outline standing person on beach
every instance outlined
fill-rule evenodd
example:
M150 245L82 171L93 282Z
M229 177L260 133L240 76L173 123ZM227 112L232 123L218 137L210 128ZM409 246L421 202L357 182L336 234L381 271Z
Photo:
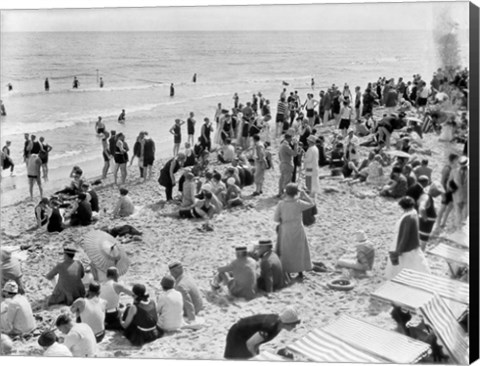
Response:
M329 121L330 117L332 102L332 90L329 88L325 94L324 99L324 105L323 122L324 126Z
M293 330L300 322L297 311L292 307L288 307L280 314L260 314L246 317L241 319L232 326L228 332L224 354L225 359L242 359L247 360L259 354L261 345L274 339L280 333L282 329L289 331Z
M63 261L57 264L45 277L55 285L53 292L48 301L48 306L58 304L70 306L78 298L85 296L85 288L81 280L84 275L84 268L81 262L73 259L78 250L71 247L65 247L63 251ZM55 282L55 276L58 275L58 280Z
M362 116L365 117L372 115L373 111L373 106L375 101L375 97L372 92L370 88L367 88L364 93L362 97L362 102L363 106L362 111Z
M298 278L303 278L303 271L310 271L312 267L308 242L302 220L302 212L311 208L315 205L314 201L303 191L300 191L297 184L293 183L289 183L285 189L286 197L277 205L274 216L274 221L278 223L277 252L281 260L283 268L286 273L291 273L298 272ZM300 198L296 197L300 192Z
M143 156L144 134L143 132L140 132L137 138L133 148L133 152L132 156L129 167L130 166L132 165L135 158L136 156L138 159L138 163L140 175L140 179L144 177Z
M252 195L253 196L257 196L263 193L263 184L265 177L265 171L267 167L265 152L265 148L264 144L260 140L260 136L257 134L253 136L254 146L255 168L254 180L256 188Z
M437 229L443 229L446 225L447 220L449 215L453 208L453 191L449 184L451 173L455 171L459 156L453 153L449 155L448 162L442 170L441 177L441 184L445 192L442 195L441 205L440 209L438 213L436 225L437 225Z
M175 119L175 123L171 128L169 131L174 137L174 141L173 154L174 158L179 152L181 141L181 126L186 122L179 119Z
M109 135L108 131L105 131L103 135L104 135L102 139L102 154L104 162L104 165L102 171L102 179L106 179L107 175L110 165L110 161L112 157L112 155L110 151L110 147L107 139L108 139L110 135Z
M125 137L123 133L118 133L120 134L115 135L115 147L114 158L115 164L113 173L114 175L114 184L117 184L117 179L118 171L120 168L121 174L121 184L125 184L126 179L127 175L127 167L126 167L128 160L128 152L125 141Z
M294 168L293 158L297 155L298 148L298 144L296 141L292 143L292 137L291 133L287 132L284 136L284 140L281 142L278 153L279 159L280 178L279 179L279 189L278 193L277 198L281 198L283 194L284 190L288 183L290 183L292 179Z
M285 98L281 98L278 102L277 106L276 121L276 129L275 138L279 137L282 133L284 127L284 123L287 117L288 106L286 103Z
M349 104L349 100L345 100L342 107L340 111L340 122L338 126L338 127L341 131L343 139L347 136L347 132L350 126L353 113L352 109Z
M40 160L41 158L42 163L41 167L43 172L43 179L48 182L48 161L49 153L53 148L47 143L45 143L45 139L42 135L39 139L39 141L41 146L41 150L39 154Z
M49 80L50 79L46 78L44 83L44 87L45 91L49 91L50 86L49 84Z
M172 201L173 199L172 192L173 194L173 188L176 184L175 173L184 165L186 158L185 154L180 152L177 156L169 160L163 167L160 172L160 176L158 180L159 184L165 188L166 199L168 203L168 201Z
M356 86L355 89L355 118L357 122L360 121L361 102L362 95L360 86Z
M209 153L211 150L211 133L213 132L213 128L211 123L208 117L204 117L204 124L202 125L201 132L201 141L203 149L207 150Z
M151 179L152 175L152 169L155 158L155 144L153 140L149 135L147 131L144 132L143 155L144 178L144 181Z
M174 97L175 92L174 85L175 84L171 83L170 88L170 97Z
M36 181L39 189L41 199L43 196L43 191L41 179L41 169L42 161L37 154L31 154L27 161L27 174L29 185L30 198L33 200L33 186Z
M189 118L187 120L187 131L188 137L187 142L189 142L193 147L194 143L194 137L196 120L194 118L194 112L190 112Z
M2 148L3 156L3 163L1 168L4 170L10 168L10 176L14 176L14 164L12 159L10 155L10 151L11 141L6 141L6 145Z
M318 164L319 160L319 152L317 146L317 137L313 135L309 135L307 139L308 149L305 154L304 162L305 174L305 181L308 193L314 198L317 193L320 193L320 183L318 178L319 176Z
M97 134L103 134L105 131L105 125L102 121L102 117L100 116L99 116L97 121L95 125L95 129Z
M415 201L410 197L403 197L398 204L403 210L403 214L396 225L395 232L395 239L393 240L389 249L389 259L387 263L386 276L388 280L393 278L405 268L429 274L430 270L425 256L420 248L419 229L419 222L418 215L415 209Z
M307 98L305 102L301 108L305 108L306 112L306 117L308 118L308 122L310 127L313 127L314 121L314 112L315 108L318 104L318 101L313 98L314 94L308 93Z
M455 227L457 230L461 230L468 216L468 192L469 170L469 159L465 156L461 156L458 161L458 168L453 171L449 181L449 185L453 190L452 196L455 215Z

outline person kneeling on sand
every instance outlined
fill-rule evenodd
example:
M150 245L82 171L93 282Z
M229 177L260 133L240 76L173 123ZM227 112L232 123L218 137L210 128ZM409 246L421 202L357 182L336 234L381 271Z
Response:
M282 329L289 331L293 330L300 322L297 311L292 307L287 307L279 314L260 314L242 318L231 327L227 335L224 357L227 359L249 359L259 354L259 349L261 345L274 339L280 333Z
M58 330L66 335L64 339L63 343L70 351L74 357L95 357L97 353L97 344L94 333L90 326L84 323L74 323L69 315L63 312L56 320L55 324Z
M125 217L129 216L133 214L135 210L135 207L129 196L127 196L129 192L128 190L124 188L120 188L119 193L120 191L120 196L115 207L113 211L113 217L116 218L121 217Z
M23 335L32 332L36 327L36 323L33 314L31 306L27 299L24 295L19 294L18 286L15 282L10 280L4 285L2 294L4 300L1 304L1 327L2 333L13 335Z
M38 339L38 344L45 349L43 356L52 357L72 357L72 353L64 344L58 343L58 339L54 331L50 330L46 330L48 331L43 332Z
M273 250L273 244L271 240L260 240L254 249L255 255L259 258L260 274L257 280L257 285L259 289L269 293L283 288L287 284L285 273L284 273L282 264L278 256Z
M203 303L199 289L192 278L184 273L184 269L181 263L175 262L169 265L170 274L175 278L175 289L181 293L183 298L183 316L190 322L195 322L196 317L203 308Z
M96 343L100 343L103 339L105 335L105 319L106 301L99 297L101 287L98 282L93 281L89 285L87 296L86 298L79 298L75 300L71 307L71 312L77 316L77 322L79 318L82 323L88 324L95 334Z
M105 316L105 329L110 330L121 330L123 329L120 323L120 313L119 309L124 305L120 305L120 294L123 293L133 297L133 292L120 283L118 283L119 274L117 267L108 267L106 274L107 280L101 284L100 294L100 298L106 301Z
M250 300L255 297L256 289L256 264L255 260L248 256L247 256L247 247L236 247L236 259L229 264L218 268L218 274L213 278L212 287L219 290L221 283L227 286L231 295L235 297L241 297Z
M164 292L157 297L157 309L158 317L157 326L164 331L177 331L184 325L183 318L183 299L181 293L174 289L175 283L175 279L170 275L165 275L161 281L161 286Z

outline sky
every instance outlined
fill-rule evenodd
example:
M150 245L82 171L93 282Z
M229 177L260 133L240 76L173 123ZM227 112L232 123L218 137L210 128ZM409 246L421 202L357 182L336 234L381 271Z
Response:
M463 28L468 29L468 2L404 2L366 3L352 2L345 4L314 0L307 1L283 0L262 0L261 4L296 4L294 5L258 5L261 1L229 1L228 4L241 4L237 6L219 6L226 1L206 0L184 0L180 2L156 0L118 0L114 1L104 0L71 0L67 2L47 0L42 0L40 7L38 2L20 0L3 0L0 7L14 9L76 7L112 7L101 9L51 9L29 10L1 10L1 32L90 31L218 31L241 30L373 30L407 29L429 30L437 26L438 13L448 12L451 18ZM117 8L128 6L132 7L140 5L158 7L138 8ZM180 3L190 7L177 7ZM208 4L211 6L191 6Z

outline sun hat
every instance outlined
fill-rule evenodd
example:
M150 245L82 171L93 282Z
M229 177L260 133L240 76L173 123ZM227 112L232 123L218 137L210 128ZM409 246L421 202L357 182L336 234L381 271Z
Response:
M316 143L317 141L317 137L314 135L309 135L307 139L308 142Z
M463 166L467 166L469 162L469 161L468 157L464 156L461 156L458 161L459 165Z
M418 181L421 182L429 182L429 180L428 176L424 175L422 175L418 177Z
M6 282L3 288L3 291L7 293L13 294L17 294L18 292L18 287L17 283L11 280L10 280Z
M167 289L165 290L171 289L174 287L175 283L175 279L170 275L166 275L162 278L161 283L162 288Z
M63 252L66 254L75 254L77 253L77 249L72 246L65 246Z
M356 232L355 237L356 241L359 242L365 242L367 239L365 232L360 230L361 231Z
M444 189L443 188L438 182L435 182L431 184L428 194L434 198L439 196L440 195L445 193Z
M177 261L175 262L174 262L168 265L169 269L173 269L179 267L183 267L181 263Z
M260 247L265 246L263 247L273 246L273 244L272 240L268 239L263 239L265 240L259 240L259 242L255 245Z
M236 247L235 250L237 252L245 252L247 251L247 247L245 246L238 246L240 247Z
M212 186L209 184L207 183L203 185L201 189L203 191L211 192L212 190Z
M295 308L294 308L290 306L286 308L285 308L280 315L280 319L282 323L287 324L296 324L300 323L300 318L299 320L298 314Z
M235 178L231 177L227 179L226 183L230 185L236 184L235 183Z

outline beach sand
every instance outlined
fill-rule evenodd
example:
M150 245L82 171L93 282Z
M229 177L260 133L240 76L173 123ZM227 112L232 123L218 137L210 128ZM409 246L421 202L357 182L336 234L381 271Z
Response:
M59 234L47 234L43 229L27 234L25 230L34 224L33 202L24 201L1 209L2 246L30 246L23 264L25 289L37 319L38 329L35 334L48 327L65 307L46 307L46 302L54 287L43 276L61 259L62 245L73 242L82 247L82 237L91 230L105 226L132 225L144 233L140 241L127 238L120 239L132 263L128 273L120 279L129 286L143 282L154 299L161 292L160 280L168 270L168 263L179 260L184 264L187 273L195 279L203 295L205 307L201 315L205 320L205 326L198 330L186 329L169 334L141 348L132 347L126 339L118 333L109 331L99 346L101 357L144 357L190 359L222 359L227 332L232 325L242 317L260 313L279 312L287 305L293 305L298 309L302 322L293 332L284 332L260 349L274 352L300 338L312 330L332 322L343 313L372 323L385 329L393 330L396 326L389 314L391 307L371 300L370 294L385 282L384 274L387 261L387 249L393 239L395 223L402 214L396 201L379 197L374 190L364 184L350 185L329 177L321 180L322 192L317 198L318 213L315 224L306 228L312 260L323 262L331 271L324 273L308 272L305 279L269 296L260 296L250 301L230 298L224 290L213 292L209 284L216 268L235 259L234 247L243 244L251 247L260 239L275 239L274 209L279 200L274 197L277 192L278 177L277 142L272 143L271 151L275 161L274 170L267 170L263 196L249 197L255 188L251 186L244 189L246 206L224 211L212 220L214 232L200 232L201 221L159 217L159 213L173 210L174 205L164 205L165 191L157 182L162 161L155 161L153 180L140 184L136 164L130 168L127 185L134 204L143 207L137 216L113 220L110 215L103 213L103 208L112 209L119 195L111 177L96 189L99 195L101 211L100 221L88 227L70 228ZM357 230L364 230L376 253L374 268L370 277L356 280L353 290L346 292L332 290L327 287L327 282L342 275L341 271L334 272L337 259L355 246L354 235ZM430 134L424 137L424 146L432 150L432 155L427 157L433 170L433 181L439 181L441 169L449 152L462 150L460 145L453 146L438 142L438 136ZM41 355L42 351L36 337L14 341L15 355ZM428 260L433 274L446 277L449 269L444 261L428 255ZM77 256L85 265L88 261L85 252L81 251ZM324 188L333 187L337 190L326 194ZM432 238L429 245L437 244L439 238ZM216 166L212 166L223 172L226 166ZM367 149L361 148L361 153L365 156ZM132 300L125 296L124 303ZM322 175L329 171L322 168ZM436 201L437 211L440 202Z

